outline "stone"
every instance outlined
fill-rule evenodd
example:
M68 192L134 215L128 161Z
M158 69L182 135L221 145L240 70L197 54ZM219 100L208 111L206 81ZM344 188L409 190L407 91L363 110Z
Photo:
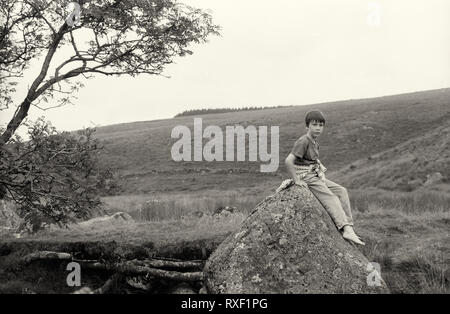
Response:
M206 262L204 269L205 278L204 283L209 293L257 294L262 293L388 293L389 291L385 283L364 255L352 244L343 239L330 217L321 204L308 189L294 185L266 198L259 203L238 229L227 237L210 256Z
M221 206L217 208L214 211L213 215L218 215L224 212L233 213L237 211L237 208L233 206Z
M429 186L439 182L442 181L443 177L443 175L439 172L435 172L435 173L427 175L427 179L425 183L424 182L424 186Z
M128 221L129 222L133 221L133 218L128 213L122 212L117 212L111 215L108 215L97 217L84 221L77 223L81 226L85 226L85 227L89 226L93 226L97 224L110 223L120 223L124 221Z
M111 218L116 219L121 219L127 221L132 221L133 219L128 213L122 212L117 212L113 214L112 213Z

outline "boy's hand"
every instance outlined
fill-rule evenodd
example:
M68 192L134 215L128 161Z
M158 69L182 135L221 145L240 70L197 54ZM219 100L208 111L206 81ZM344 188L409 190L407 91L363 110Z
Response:
M296 179L295 184L301 187L307 188L307 183L305 181L301 180L297 180Z

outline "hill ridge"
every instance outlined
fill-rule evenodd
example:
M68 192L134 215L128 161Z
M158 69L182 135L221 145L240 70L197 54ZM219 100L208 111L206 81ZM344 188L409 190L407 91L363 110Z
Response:
M395 94L391 94L382 96L378 96L363 98L354 98L339 100L335 100L323 102L315 103L311 103L299 105L279 105L280 108L294 107L315 106L321 105L334 104L339 105L339 103L345 103L359 101L366 101L385 98L411 95L427 93L429 92L432 93L441 91L444 92L450 91L450 87L443 88L435 89L430 90L418 91ZM103 128L108 127L139 123L159 122L160 121L172 120L180 118L193 117L191 116L174 116L174 117L149 120L142 120L130 122L117 123L105 125L98 126L97 129L99 130ZM269 106L266 108L262 107L258 109L250 110L244 110L247 111L279 109L273 106ZM218 115L229 112L223 112L221 113L207 113L196 115L195 116L213 115L217 114ZM210 109L216 109L215 107ZM236 111L229 111L234 112Z
M327 118L325 129L319 140L321 151L320 159L332 173L357 161L394 147L404 142L427 133L447 121L450 114L450 88L390 97L374 98L370 100L342 102L337 107L333 103L262 110L243 112L234 112L206 115L202 116L203 129L209 125L219 126L222 130L226 125L259 126L279 126L279 167L276 172L263 174L259 172L260 162L242 162L232 161L214 162L200 161L174 162L171 157L171 147L179 138L171 138L171 130L178 125L184 125L193 130L193 116L147 122L132 123L99 128L94 136L103 142L105 150L101 155L102 162L113 169L117 174L124 193L146 193L162 191L189 191L211 189L249 188L262 185L267 187L277 185L281 177L286 177L287 173L283 162L298 137L305 133L304 116L311 108L322 110ZM195 171L202 168L206 171ZM248 138L246 142L248 148Z

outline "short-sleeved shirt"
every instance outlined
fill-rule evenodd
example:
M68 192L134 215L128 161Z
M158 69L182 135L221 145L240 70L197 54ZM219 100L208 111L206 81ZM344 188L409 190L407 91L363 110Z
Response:
M308 166L308 165L317 163L317 159L319 158L319 143L306 134L296 140L292 149L291 152L296 157L293 164L297 165Z

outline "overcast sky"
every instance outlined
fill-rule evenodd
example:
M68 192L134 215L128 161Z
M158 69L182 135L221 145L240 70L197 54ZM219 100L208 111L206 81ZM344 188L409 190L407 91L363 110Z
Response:
M209 43L192 47L193 55L176 59L176 63L167 67L165 72L170 78L148 76L112 78L100 75L86 82L86 86L77 95L76 104L44 112L32 107L30 113L31 119L44 114L58 129L73 130L88 126L169 118L187 109L254 106L299 105L329 101L372 97L416 91L450 87L450 0L387 0L383 1L343 0L184 0L183 2L199 8L210 9L215 23L222 27L222 37L212 37ZM42 64L38 61L23 79L21 87L15 98L17 102L23 99L26 86L32 83L35 75L32 71ZM12 111L0 112L0 123L4 123L10 119ZM369 14L376 14L377 5L381 10L379 25L376 18L369 19Z

